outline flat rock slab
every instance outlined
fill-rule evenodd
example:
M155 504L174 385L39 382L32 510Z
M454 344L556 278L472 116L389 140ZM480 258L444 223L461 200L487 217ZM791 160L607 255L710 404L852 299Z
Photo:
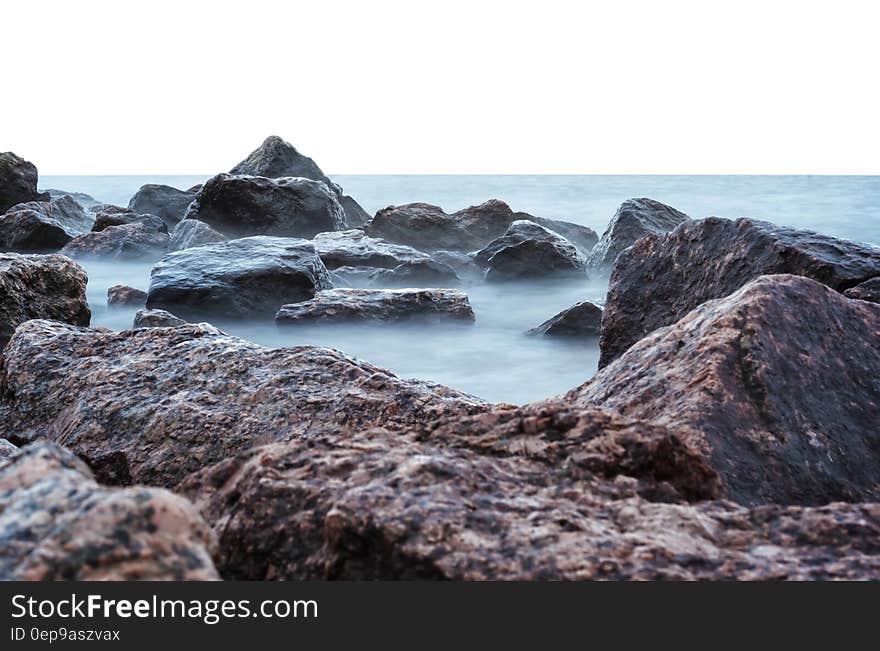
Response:
M276 315L276 322L285 325L321 322L376 321L389 322L415 319L474 321L474 313L464 292L452 289L393 289L389 290L341 288L319 292L313 299L283 306Z

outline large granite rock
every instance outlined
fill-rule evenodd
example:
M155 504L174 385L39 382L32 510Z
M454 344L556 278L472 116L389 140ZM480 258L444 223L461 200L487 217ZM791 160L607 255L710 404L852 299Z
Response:
M185 325L185 321L164 310L154 309L142 309L137 311L134 317L132 327L133 329L157 327L175 327Z
M511 223L503 235L493 240L487 245L473 254L474 262L483 267L487 267L491 258L497 253L508 247L514 246L530 240L551 242L567 252L571 258L578 258L578 252L571 242L554 232L529 220L518 220Z
M17 327L29 319L50 319L84 326L89 324L91 315L86 298L87 275L84 269L69 259L58 255L24 255L8 253L0 255L0 351Z
M503 248L490 257L486 263L485 279L490 282L557 278L588 278L584 261L572 247L554 241L529 239Z
M359 432L342 437L330 435L253 449L189 477L178 489L196 502L218 536L216 563L224 578L256 580L367 579L538 580L565 579L795 579L876 578L880 569L880 506L873 504L808 508L769 506L750 510L726 501L680 502L669 480L676 478L683 490L694 489L693 499L713 494L714 473L663 428L628 422L613 414L596 410L572 414L536 413L509 417L492 412L475 424L454 420L443 433Z
M36 201L49 202L50 196L46 193L41 193L37 191L38 177L37 168L31 163L11 152L2 152L0 156L0 214L4 213L11 207L20 203Z
M330 180L312 159L299 153L293 146L277 136L270 136L259 147L230 171L230 174L258 176L271 178L290 177L301 177L325 183L339 200L345 214L347 228L357 228L369 221L370 215L351 197L343 194L342 188Z
M576 304L560 312L538 326L528 331L528 334L583 338L594 339L599 337L601 327L602 309L587 300Z
M158 184L148 184L142 186L130 200L128 206L134 212L154 215L160 217L169 228L181 221L189 205L196 197L196 192L178 189L170 186Z
M663 203L647 198L626 200L618 209L601 238L592 249L588 258L588 265L610 272L620 252L632 245L640 238L650 234L662 234L672 230L682 223L691 221L687 215Z
M282 304L312 299L317 291L333 288L330 276L311 242L302 239L257 236L186 249L168 254L153 267L146 307L165 309L187 320L199 320L203 315L228 320L263 316L270 319Z
M61 249L60 253L75 259L85 259L89 258L119 261L145 261L156 260L166 253L169 241L169 235L154 224L137 221L120 225L109 226L98 232L91 232L80 235L70 241ZM164 223L160 226L164 230Z
M877 276L845 291L844 295L850 298L878 303L880 303L880 276Z
M316 250L329 270L344 266L388 268L392 268L407 262L430 260L426 254L408 246L390 243L380 239L367 236L363 230L353 229L344 231L319 233L312 240Z
M142 290L123 285L115 285L108 288L107 295L107 303L108 307L121 307L142 306L145 304L147 293Z
M76 236L89 231L94 221L73 198L66 195L46 202L35 201L15 205L4 214L0 215L0 250L20 252L55 252Z
M179 222L170 232L169 251L176 251L189 248L226 241L226 237L212 228L207 224L195 219L186 219Z
M602 325L600 367L607 365L642 337L656 329L673 323L703 302L728 295L758 276L768 274L794 274L813 278L838 291L843 291L880 274L880 248L748 219L729 220L718 218L709 218L684 224L667 234L646 236L619 256L611 276Z
M474 322L474 313L464 292L452 289L363 289L343 288L318 292L313 299L282 306L276 315L276 322L281 325L327 322L372 321L391 322L407 320L452 320Z
M219 578L210 556L215 540L210 529L188 501L165 490L141 487L117 489L98 486L86 466L71 453L51 443L36 443L21 450L0 466L0 580L46 581L51 580L211 580Z
M270 349L225 334L206 324L126 330L85 329L36 319L20 326L6 349L0 376L0 430L13 441L58 440L90 465L101 482L113 484L141 483L171 487L188 473L227 458L255 444L311 437L327 432L342 436L375 426L402 427L456 414L473 413L488 408L479 399L429 382L399 379L389 372L334 350L312 347Z
M185 218L203 221L222 234L231 237L266 235L310 238L321 232L346 229L344 212L333 192L322 182L296 177L273 179L254 176L238 176L219 174L206 182L187 211Z
M730 499L748 505L770 502L813 505L837 501L880 500L880 349L880 305L849 299L820 283L797 275L760 276L729 296L702 304L677 322L642 339L583 386L570 392L565 399L578 406L596 405L619 410L623 415L665 425L706 456L721 476Z
M468 252L480 249L495 239L502 236L512 223L519 220L528 220L558 233L579 247L583 251L589 251L598 238L591 229L576 224L537 217L519 212L513 212L506 203L493 199L480 205L467 208L452 214L445 213L440 207L423 203L416 203L389 207L379 211L365 227L368 235L407 245L426 251L446 250Z

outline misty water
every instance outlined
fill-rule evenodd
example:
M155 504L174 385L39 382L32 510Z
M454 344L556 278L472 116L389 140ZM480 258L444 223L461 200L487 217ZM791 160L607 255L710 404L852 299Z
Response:
M521 403L559 394L586 381L595 373L598 359L597 342L527 336L524 332L580 300L604 301L607 283L600 279L537 284L465 284L476 318L474 325L329 325L277 328L273 322L215 323L226 331L267 346L317 345L330 347L388 369L402 377L414 377L438 382L490 400ZM746 216L880 245L880 177L738 176L365 176L333 176L370 213L388 205L420 201L438 204L449 212L493 198L505 200L514 210L584 224L601 233L619 204L627 198L645 196L667 203L696 218L712 215L732 218ZM147 290L151 265L85 261L89 276L88 297L95 325L120 330L130 327L135 309L107 309L106 288L119 283ZM132 194L144 183L162 183L185 189L206 180L208 176L157 176L41 177L41 186L86 193L103 202L126 205Z

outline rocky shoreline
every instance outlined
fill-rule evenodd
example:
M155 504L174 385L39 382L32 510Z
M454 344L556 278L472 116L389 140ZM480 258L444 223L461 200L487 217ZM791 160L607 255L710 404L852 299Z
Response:
M125 207L105 205L74 191L39 192L36 166L11 153L0 157L0 579L168 579L731 580L880 579L880 248L749 219L696 218L648 198L623 203L601 236L581 225L516 212L497 198L450 214L426 202L388 207L371 216L296 148L273 135L238 165L193 188L144 185ZM267 348L226 333L211 323L256 319L288 328L349 323L366 328L405 320L429 334L434 323L480 320L468 301L467 287L483 282L514 293L520 279L559 282L608 277L605 304L579 302L528 331L532 336L579 338L601 347L600 373L562 395L522 406L494 403L432 382L409 380L335 350L317 347ZM86 272L76 260L145 261L153 264L150 287L111 286L107 305L140 308L131 329L116 332L90 326Z

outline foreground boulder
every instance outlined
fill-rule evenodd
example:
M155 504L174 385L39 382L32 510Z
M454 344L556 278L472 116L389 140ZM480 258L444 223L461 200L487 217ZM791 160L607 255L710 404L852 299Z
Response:
M137 311L134 317L132 328L137 329L141 328L162 327L176 327L187 323L171 313L164 310L154 309L142 309Z
M343 194L342 188L330 180L312 159L299 153L291 144L276 136L270 136L244 160L234 167L229 173L236 175L260 176L269 178L292 177L301 177L324 183L337 197L345 213L346 227L357 228L369 221L370 215L351 197Z
M86 259L91 258L118 261L146 261L159 259L168 250L169 234L149 223L136 222L113 226L109 226L98 232L90 232L76 237L63 247L59 253L75 259Z
M588 338L598 338L601 327L602 310L591 302L583 301L555 315L535 328L529 330L527 334Z
M170 232L169 251L176 251L188 248L221 242L228 239L205 223L195 219L185 219L178 223Z
M584 261L572 247L554 241L530 239L504 247L487 260L485 277L487 281L508 281L553 278L587 278Z
M94 221L73 198L65 195L47 202L35 201L16 205L0 216L0 250L22 252L55 252L76 236L89 231Z
M19 325L30 319L50 319L84 326L89 324L91 315L86 298L87 275L84 269L69 259L58 255L25 255L8 253L0 255L0 351Z
M206 182L187 211L185 218L203 221L219 232L230 237L242 237L256 235L266 235L310 238L321 232L346 229L344 213L336 197L324 183L303 178L287 178L271 179L262 177L219 174Z
M423 203L418 203L389 207L379 211L365 227L367 234L427 251L445 250L467 252L482 248L496 238L501 237L512 223L519 220L528 220L558 233L576 245L583 251L589 251L598 238L590 228L571 223L546 219L518 212L513 212L507 204L498 200L490 200L480 205L467 208L452 214L445 213L440 207Z
M430 259L426 254L408 246L390 243L380 239L367 236L363 230L353 229L344 231L320 233L312 239L314 247L329 270L344 266L361 267L393 268L403 263Z
M603 271L610 272L619 253L633 244L640 238L650 234L662 234L672 230L682 223L691 221L687 215L663 203L648 198L628 199L619 207L602 236L590 253L587 263L592 267L596 267Z
M196 192L178 189L170 186L158 184L148 184L142 186L130 200L128 206L134 212L154 215L160 217L169 229L182 220L190 203L196 198Z
M119 307L142 306L146 302L147 293L142 290L122 285L115 285L108 288L107 295L107 303L109 307Z
M239 239L187 249L168 254L153 267L146 307L168 310L187 320L197 320L204 315L224 319L239 319L262 316L271 318L282 304L311 299L318 291L333 288L330 276L311 242L299 239L260 236Z
M666 235L647 235L620 255L612 273L602 325L600 368L619 356L634 343L657 328L671 324L705 301L729 295L754 278L767 274L792 274L810 277L838 291L843 291L880 274L880 248L749 219L728 220L717 217L685 223Z
M206 324L112 332L102 329L85 329L37 319L21 325L7 347L0 376L0 430L14 441L58 440L90 465L101 482L115 484L140 483L172 487L186 474L229 457L253 445L329 433L340 435L376 426L409 426L437 418L486 410L486 404L471 396L428 382L400 379L389 372L333 350L311 347L269 349L223 333Z
M880 276L878 276L845 291L844 295L850 298L878 303L880 303Z
M455 320L473 322L474 314L466 294L458 290L448 289L399 289L393 290L344 288L318 292L313 299L283 306L276 315L276 322L283 325L323 322L373 321L392 322L406 320Z
M616 409L626 416L666 425L707 457L722 478L729 498L746 505L774 502L785 504L822 504L834 501L880 501L880 351L880 305L849 299L818 282L796 275L761 276L727 297L702 304L673 325L653 332L581 387L570 392L564 399L577 406L595 405Z
M728 502L670 503L651 497L672 498L667 477L692 478L694 487L712 487L713 474L667 432L595 410L578 414L488 415L459 434L452 423L444 433L357 432L345 437L323 436L255 449L226 460L187 479L178 489L195 501L218 535L216 562L224 578L252 580L375 579L526 580L641 579L794 579L875 578L880 568L880 505L837 505L811 509L771 506L750 510Z
M4 213L11 207L20 203L36 201L49 202L50 196L46 193L37 192L38 176L37 168L31 163L11 152L1 152L0 157L0 214Z
M86 465L71 453L51 443L36 443L16 453L0 466L0 580L46 581L51 580L212 580L219 578L211 559L214 538L209 528L188 501L165 490L142 487L115 489L98 486Z

